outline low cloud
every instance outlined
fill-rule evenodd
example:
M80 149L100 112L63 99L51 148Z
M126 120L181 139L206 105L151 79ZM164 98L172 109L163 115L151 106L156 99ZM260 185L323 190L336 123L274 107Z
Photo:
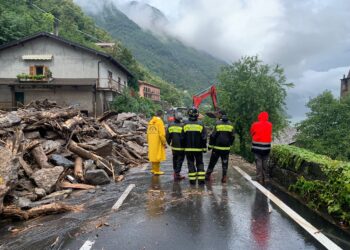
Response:
M245 55L259 55L265 62L273 64L277 63L285 68L288 79L295 83L295 88L289 91L288 107L290 115L294 117L304 117L306 110L304 106L309 99L329 88L337 97L339 93L340 78L348 71L350 64L350 24L349 19L350 1L346 0L223 0L174 0L170 1L158 0L140 0L139 2L153 6L161 10L169 21L160 27L150 26L150 17L148 12L140 9L133 13L129 12L128 16L145 29L153 28L172 35L186 44L209 53L230 63ZM120 7L131 1L125 0L106 0L114 3ZM75 0L85 4L96 0Z

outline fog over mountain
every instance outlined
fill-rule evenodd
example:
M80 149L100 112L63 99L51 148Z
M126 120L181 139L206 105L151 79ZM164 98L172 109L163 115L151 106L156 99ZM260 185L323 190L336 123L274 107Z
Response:
M259 55L261 59L268 63L277 63L284 67L289 81L294 82L296 87L289 91L289 97L287 101L289 113L295 121L304 117L306 111L305 104L309 98L313 97L327 89L331 90L335 95L339 96L340 88L340 78L350 70L350 24L348 16L350 12L350 1L346 0L225 0L218 1L212 0L174 0L170 1L158 0L141 0L130 4L131 1L123 0L106 0L113 2L131 19L144 29L150 29L159 34L167 34L177 38L186 44L209 53L230 63L245 55ZM93 4L94 0L75 0L79 4ZM158 8L161 12L158 19L154 17Z

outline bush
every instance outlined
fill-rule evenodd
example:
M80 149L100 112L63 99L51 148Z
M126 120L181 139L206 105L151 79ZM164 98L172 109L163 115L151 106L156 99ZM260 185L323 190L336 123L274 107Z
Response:
M292 146L282 145L273 146L270 160L274 167L278 166L280 168L288 169L298 174L299 176L296 182L289 187L290 191L294 192L302 197L312 209L326 209L328 213L336 219L349 223L350 223L350 162L337 161L323 155L316 154L304 149Z

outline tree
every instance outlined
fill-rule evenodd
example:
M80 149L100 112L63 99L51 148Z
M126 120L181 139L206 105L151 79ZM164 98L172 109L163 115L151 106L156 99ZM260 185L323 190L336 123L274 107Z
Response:
M325 91L320 95L310 100L306 106L311 110L307 114L307 119L299 123L297 127L299 131L297 138L298 145L317 153L326 155L334 159L346 160L350 160L350 136L349 132L350 116L350 96L348 96L339 100L334 97L330 91Z
M141 113L145 115L147 117L154 115L157 110L161 109L159 105L154 103L150 100L140 97L133 97L130 93L130 89L125 88L122 94L122 95L117 96L114 100L112 104L112 108L118 112L128 112Z
M256 55L252 57L243 57L238 61L222 68L218 78L220 82L218 92L221 108L226 111L231 119L236 121L235 131L239 135L240 145L239 153L245 157L250 157L251 155L248 149L250 142L250 136L249 132L251 124L257 119L258 114L262 111L267 111L270 116L270 120L273 124L274 128L274 132L277 132L287 125L285 108L286 88L294 86L286 81L283 69L277 65L271 66L260 61Z

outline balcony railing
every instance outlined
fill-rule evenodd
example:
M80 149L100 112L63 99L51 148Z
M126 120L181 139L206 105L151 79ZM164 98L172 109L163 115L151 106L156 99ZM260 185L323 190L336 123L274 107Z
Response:
M98 84L98 88L101 89L106 89L118 92L119 93L121 93L122 92L124 87L126 86L122 84L123 83L117 81L113 79L107 78L99 78L98 80L97 78ZM101 82L104 82L102 81L107 81L108 85L108 87L101 87Z

